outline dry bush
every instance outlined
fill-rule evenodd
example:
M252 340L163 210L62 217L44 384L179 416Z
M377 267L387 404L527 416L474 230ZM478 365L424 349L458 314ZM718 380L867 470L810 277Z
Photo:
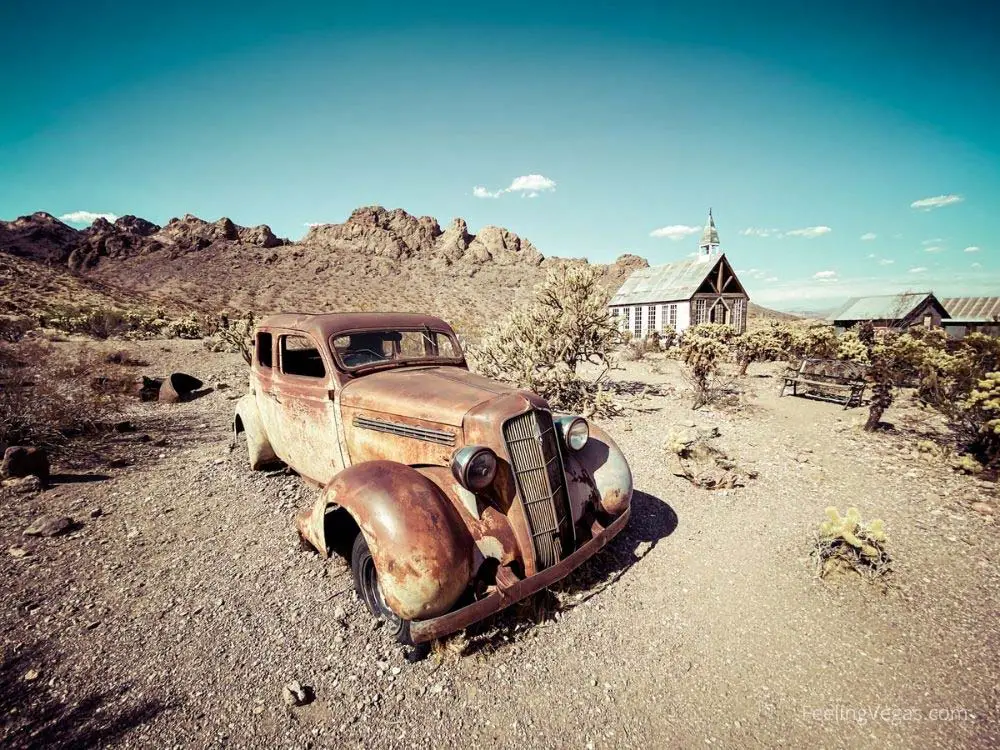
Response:
M238 318L231 321L227 315L220 316L217 327L211 338L207 340L205 345L210 351L239 353L247 364L251 363L254 344L253 338L257 320L252 312L248 312Z
M611 415L621 410L600 383L613 365L613 350L622 337L607 309L608 293L600 283L601 277L597 270L588 266L552 269L545 282L536 287L532 302L527 306L516 310L484 339L481 345L470 350L470 359L477 370L487 377L528 388L547 400L553 408L586 415ZM576 370L582 361L601 366L599 374L592 380L584 380Z
M21 317L0 317L0 342L15 343L19 341L31 330L35 327L29 319Z
M706 326L694 326L686 330L682 336L680 348L680 357L685 366L684 375L694 392L693 410L715 402L721 394L730 390L731 382L724 375L722 365L732 355L725 343L727 332L718 329L731 327L710 325Z
M773 361L786 356L786 338L783 333L784 327L781 323L772 322L769 326L747 331L732 339L732 345L739 368L738 376L745 376L750 363L761 361Z
M865 523L856 508L851 507L843 517L835 506L826 508L827 519L822 522L815 539L815 546L812 553L816 561L817 573L821 578L833 574L854 572L869 582L885 584L885 578L891 571L891 559L886 549L887 538L882 521L877 519Z
M16 345L0 344L0 444L9 445L25 444L57 449L64 446L72 437L97 434L106 430L115 422L122 394L110 389L97 389L93 386L94 378L109 370L98 353L86 350L77 357L63 359L57 356L49 344L22 342Z
M1000 466L1000 372L990 372L982 379L961 406L965 418L974 432L966 448L978 459L977 463L994 468Z

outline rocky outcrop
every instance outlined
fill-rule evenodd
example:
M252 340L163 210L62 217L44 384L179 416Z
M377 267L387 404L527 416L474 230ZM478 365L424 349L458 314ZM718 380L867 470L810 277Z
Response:
M124 216L113 222L98 217L87 229L76 230L47 213L39 212L10 222L0 222L0 251L44 262L65 264L75 271L84 271L94 268L104 259L120 259L166 250L176 255L203 249L215 243L228 243L269 249L288 243L286 239L277 238L268 226L241 227L225 217L211 223L189 214L180 219L172 219L164 228L136 216Z
M22 216L10 222L0 222L0 251L21 257L52 263L64 263L77 244L79 232L45 212L37 212L28 216Z

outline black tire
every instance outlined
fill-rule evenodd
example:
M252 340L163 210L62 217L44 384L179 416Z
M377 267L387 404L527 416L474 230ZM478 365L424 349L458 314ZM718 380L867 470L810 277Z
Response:
M411 644L410 631L410 623L399 616L386 604L378 585L378 574L371 554L363 534L359 532L353 544L351 559L351 563L356 593L372 614L383 620L387 634L401 644Z

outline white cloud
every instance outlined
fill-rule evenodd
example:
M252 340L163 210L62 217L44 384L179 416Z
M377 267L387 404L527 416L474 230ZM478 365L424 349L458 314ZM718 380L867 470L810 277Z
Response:
M812 278L818 280L831 281L836 280L837 271L829 270L821 271L815 273Z
M969 246L965 248L964 247L964 252L969 253L973 253L978 252L982 249L981 248L977 246Z
M928 269L925 267L915 267L910 269L909 268L909 273L922 273L927 271Z
M911 203L911 208L927 211L961 202L965 199L962 196L954 194L945 194L941 195L919 199Z
M543 192L554 191L556 187L556 181L539 174L530 174L516 177L512 182L509 187L492 192L483 186L474 186L472 194L478 198L497 198L506 193L521 193L523 197L532 198L536 197Z
M972 268L981 268L981 263L977 262L973 262L971 265Z
M771 276L764 279L765 282L770 283L775 282L779 280L777 276Z
M871 241L877 239L877 234L870 232L861 235L860 238L863 241Z
M688 236L701 232L702 228L698 226L678 225L670 225L655 229L649 233L651 237L661 238L665 237L676 241Z
M59 217L61 221L74 224L91 224L99 218L114 222L119 217L112 213L94 212L78 210L63 215Z
M785 233L789 236L800 236L808 238L815 238L833 231L829 226L814 226L800 229L790 230Z
M307 222L303 225L310 228L312 228L327 225L329 222Z
M871 253L866 257L869 259L875 259L878 257L875 253Z
M895 261L893 259L883 258L878 261L879 265L885 266L889 265L894 264Z
M942 246L934 245L933 246L925 247L924 251L930 253L936 253L941 252L945 249Z
M749 227L740 231L739 234L746 236L751 236L763 238L772 237L782 237L783 233L777 229L773 229L753 227Z
M556 185L555 181L538 174L529 174L531 175L520 176L514 179L510 187L506 188L506 192L514 192L518 191L537 192L549 190L555 190Z
M921 244L925 246L932 245L943 242L943 238L934 238L925 240Z

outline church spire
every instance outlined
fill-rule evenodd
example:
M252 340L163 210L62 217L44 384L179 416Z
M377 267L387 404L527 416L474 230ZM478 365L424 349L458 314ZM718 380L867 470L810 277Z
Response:
M720 242L718 232L716 228L711 208L710 207L708 218L702 234L699 246L699 259L707 259L718 255L720 251Z

